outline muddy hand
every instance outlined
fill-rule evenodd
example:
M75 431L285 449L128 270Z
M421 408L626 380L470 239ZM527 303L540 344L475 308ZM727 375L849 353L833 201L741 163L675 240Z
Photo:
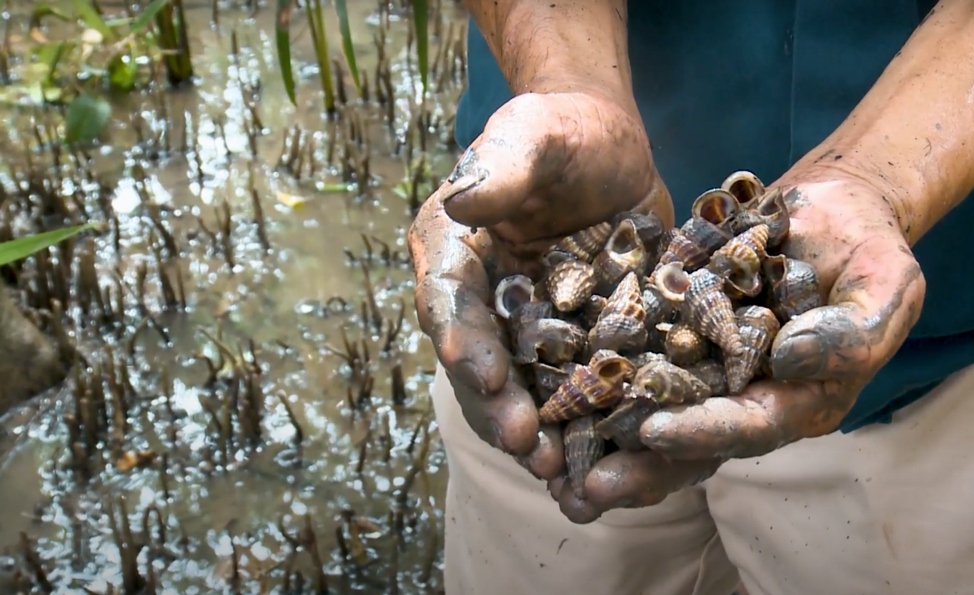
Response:
M470 227L486 227L509 251L524 259L535 255L562 236L600 222L645 200L669 227L673 222L673 211L668 192L656 174L648 139L638 113L612 98L589 93L526 94L515 97L494 113L480 136L468 148L443 187L441 197L450 218Z
M486 231L475 232L449 219L443 210L442 203L435 193L423 206L409 230L408 241L417 277L416 306L420 327L431 339L440 362L445 369L467 422L479 437L493 446L513 455L538 478L549 479L561 473L563 466L562 442L556 428L540 428L536 406L511 362L511 356L505 345L502 329L489 309L491 290L499 275L511 268L496 256Z
M762 455L799 439L823 435L834 431L855 402L860 391L901 346L919 316L925 292L925 280L898 223L894 206L880 186L866 183L854 176L809 174L794 171L778 184L787 189L792 218L791 239L785 247L785 253L813 264L818 270L824 306L809 311L785 323L770 349L774 381L755 382L738 397L707 399L703 404L653 415L642 426L642 439L647 446L674 459L742 458Z

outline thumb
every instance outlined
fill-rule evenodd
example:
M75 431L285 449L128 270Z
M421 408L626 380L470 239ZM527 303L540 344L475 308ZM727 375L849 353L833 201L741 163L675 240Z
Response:
M508 220L515 219L532 193L544 182L538 178L540 170L562 173L567 157L563 156L554 163L548 154L552 134L549 126L545 125L545 115L535 101L523 106L515 101L504 106L491 117L482 133L468 148L447 180L443 196L445 210L453 221L471 227L491 227ZM538 164L543 162L546 166L539 169Z
M925 281L919 265L908 247L898 238L875 236L865 240L856 247L838 276L829 296L829 305L811 310L793 319L783 326L772 345L771 358L773 377L779 380L836 380L860 378L871 375L888 362L902 344L919 316L925 291Z

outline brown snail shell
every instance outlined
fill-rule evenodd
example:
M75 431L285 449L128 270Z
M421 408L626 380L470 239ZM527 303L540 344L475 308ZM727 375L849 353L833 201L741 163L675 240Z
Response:
M540 362L535 362L532 366L534 377L534 381L536 392L542 404L547 401L570 376L578 365L574 363L567 363L560 366L554 366Z
M544 318L530 322L527 326L519 328L516 335L517 347L514 359L515 363L522 364L534 363L540 359L546 363L558 365L573 360L577 354L583 353L587 345L587 333L584 329L569 322L554 318Z
M654 213L640 213L632 211L627 211L615 216L612 220L612 224L615 229L623 220L629 220L633 225L639 238L650 257L654 258L658 253L665 230L661 219Z
M539 418L542 423L550 423L565 421L586 415L600 409L610 408L622 398L623 383L631 379L635 372L634 366L625 358L609 350L600 350L594 354L587 365L581 365L574 368L568 380L564 382L539 410Z
M685 367L701 361L708 355L710 347L706 339L687 325L680 323L675 324L659 323L656 328L665 333L664 350L669 361L678 366Z
M638 369L652 362L667 359L659 352L647 351L639 354L627 357L628 360L633 364L635 369Z
M763 265L763 271L769 287L769 305L773 312L784 322L808 311L823 305L816 269L811 264L801 260L789 258L783 255L767 257Z
M646 316L638 280L636 273L629 273L622 280L612 293L595 324L589 332L588 338L591 351L610 349L617 352L636 351L641 350L646 346L647 332L645 324Z
M692 217L705 220L715 225L722 226L741 212L742 208L736 197L726 190L718 188L706 191L697 197L691 207Z
M566 425L563 436L566 464L569 479L575 496L580 499L584 499L584 486L586 477L595 464L605 453L605 443L603 438L595 429L597 423L603 420L601 413L595 412L569 421Z
M555 246L556 250L566 252L587 263L591 263L597 254L602 251L606 242L613 231L612 226L609 222L602 222L579 231L560 240Z
M707 359L687 367L686 370L703 382L710 388L713 396L721 396L729 394L728 381L726 376L725 367L713 359Z
M644 245L638 236L634 223L631 219L623 219L607 241L605 248L595 258L593 264L602 282L607 286L613 286L629 273L634 272L640 275L644 274L648 260L648 256Z
M668 361L661 359L649 363L637 370L631 387L636 396L653 399L661 408L671 404L698 403L708 398L712 395L710 387L692 374Z
M717 250L726 244L733 238L733 234L719 227L706 219L694 217L690 219L680 228L683 233L691 242L709 255L711 255Z
M635 452L647 449L640 439L640 427L653 413L659 410L659 406L654 400L630 395L626 395L610 414L596 424L595 429L604 439L613 441L620 448L627 451Z
M725 358L725 366L728 383L729 394L734 395L741 393L756 374L771 345L781 326L775 314L769 308L758 306L747 306L738 309L735 313L737 317L739 330L741 334L743 349L739 355Z
M583 304L581 312L583 323L590 328L595 324L605 307L608 301L606 297L597 295L593 295Z
M683 312L687 319L687 323L698 332L718 345L727 356L740 353L742 346L731 299L723 292L723 280L708 269L701 269L689 274L684 271L680 262L665 265L660 271L657 281L657 287L665 298L681 303Z
M668 241L667 246L649 277L649 283L655 283L659 270L665 265L679 261L687 271L697 270L708 262L710 255L708 251L694 242L680 229L675 228L667 231Z
M734 195L740 205L745 208L749 207L755 200L761 197L765 194L766 190L765 186L761 180L752 172L744 170L740 170L732 173L727 177L720 187Z
M714 253L708 266L711 271L724 278L727 284L727 293L734 298L758 296L762 288L761 264L767 256L766 248L769 232L768 224L760 223L743 232Z
M750 209L741 211L727 223L734 234L738 234L758 224L766 224L770 230L766 245L773 248L780 246L788 237L790 230L790 216L781 187L769 191Z
M513 311L532 300L533 290L533 283L529 277L518 274L506 277L499 282L495 290L494 309L501 318L509 319Z
M594 291L597 281L595 269L592 265L584 261L571 258L565 258L559 260L554 264L547 276L546 285L551 301L557 310L561 312L571 312L581 307Z
M642 299L643 307L646 313L647 326L652 329L656 328L657 324L668 321L675 314L675 309L672 302L663 298L663 297L655 286L647 284L642 293Z

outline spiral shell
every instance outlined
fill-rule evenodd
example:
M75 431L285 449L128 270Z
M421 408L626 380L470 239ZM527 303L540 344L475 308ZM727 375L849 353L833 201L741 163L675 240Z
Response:
M709 190L698 196L694 201L691 207L692 217L705 220L715 225L722 226L727 222L731 220L742 211L740 204L735 196L726 190L717 188Z
M606 297L597 295L593 295L583 304L581 313L584 324L589 328L594 326L605 307L608 301Z
M680 323L676 324L660 323L656 327L665 334L664 350L670 362L678 366L685 367L701 361L708 355L709 345L706 339L687 325Z
M719 227L706 219L694 217L686 222L680 229L688 240L707 254L711 255L717 250L726 244L733 238L733 234Z
M609 350L600 350L593 355L588 364L575 367L568 380L561 384L558 389L544 404L538 412L541 423L552 423L574 419L601 409L610 408L622 398L623 383L631 379L635 372L634 366L625 358Z
M626 395L610 414L596 424L595 429L604 439L613 441L620 449L634 452L646 449L640 439L640 427L653 413L659 410L659 406L654 400L630 395Z
M590 349L594 350L609 349L620 352L641 350L645 347L647 339L647 330L645 324L646 316L638 280L635 273L628 273L612 293L595 324L589 332Z
M614 229L609 222L603 222L579 231L560 240L555 246L556 250L566 252L587 263L591 263L597 254L602 251L606 242Z
M655 329L658 324L665 322L672 318L675 312L675 308L671 302L663 297L655 286L647 284L642 293L642 302L644 310L646 313L646 321L649 328Z
M644 274L648 259L645 247L638 236L634 223L631 219L623 219L608 240L604 249L595 258L593 264L603 284L609 287L613 286L628 273L635 272L640 275Z
M517 308L531 301L533 293L533 282L526 276L518 274L506 277L499 282L495 290L494 309L501 318L508 319Z
M712 394L709 386L687 371L665 360L655 360L645 365L638 370L632 383L632 390L636 396L653 399L661 408L671 404L698 403L710 397Z
M557 310L561 312L570 312L580 308L592 294L597 282L596 272L592 265L584 261L571 258L563 258L554 263L546 279L546 286L551 301Z
M764 274L770 288L769 304L773 312L784 322L796 316L823 305L816 270L810 263L779 255L767 257L763 265Z
M711 271L725 280L729 295L736 298L757 296L762 288L761 265L767 256L766 247L770 228L762 222L743 232L714 253L708 266Z
M783 192L781 188L776 188L766 193L751 209L744 210L738 213L727 222L732 233L739 234L748 229L760 224L766 224L769 229L769 236L766 243L768 247L779 247L787 238L790 231L790 218Z
M707 269L701 269L688 275L679 262L666 265L660 272L657 281L657 287L665 298L681 303L683 312L692 328L718 345L727 356L740 353L742 345L731 300L722 290L723 280Z
M569 421L566 425L563 436L566 463L568 475L575 496L580 499L584 499L584 486L586 477L595 464L605 454L605 443L603 437L595 430L596 424L602 421L603 417L600 413L596 412Z
M742 340L743 350L739 355L727 357L725 361L725 366L729 392L733 395L741 393L746 387L758 370L780 328L780 324L774 313L770 309L759 306L747 306L738 309L735 313L737 317Z
M702 361L687 367L686 370L700 380L709 387L713 396L721 396L729 394L728 382L724 366L712 359L706 359Z
M707 264L711 254L703 247L698 245L692 240L680 229L672 229L667 232L667 246L649 277L649 283L655 283L659 270L664 266L671 263L680 262L685 270L694 271Z
M585 330L569 322L553 318L543 318L534 321L518 330L516 338L517 348L514 359L515 363L522 364L535 363L539 358L546 363L557 365L572 361L576 354L583 353L587 345L587 334Z
M654 213L640 213L632 211L627 211L618 215L612 219L612 224L615 229L625 220L629 220L635 228L637 235L650 257L654 258L658 253L665 230L664 226L660 218Z
M742 207L747 208L766 193L765 184L752 172L744 170L740 170L732 173L727 177L721 185L722 189L727 191L733 195Z
M573 372L580 365L575 363L567 363L560 366L554 366L540 362L535 362L532 366L534 378L534 383L535 389L541 404L547 401L559 388L564 383L568 380Z

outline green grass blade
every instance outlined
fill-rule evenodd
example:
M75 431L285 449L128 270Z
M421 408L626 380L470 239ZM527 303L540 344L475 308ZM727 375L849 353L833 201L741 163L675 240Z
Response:
M292 69L290 47L290 34L289 29L293 0L277 0L276 20L275 31L278 59L285 90L292 104L296 106L295 85Z
M170 0L154 0L138 17L133 20L129 29L130 33L137 33L146 27L154 19L156 15Z
M319 68L319 76L325 95L325 110L330 114L335 113L335 95L332 78L326 29L325 30L321 0L312 0L307 8L310 12L309 17L309 27L312 37L317 61Z
M361 96L362 90L351 34L346 0L335 0L335 8L339 22L343 50L349 70L353 79L357 91Z
M116 37L115 32L108 26L94 7L88 0L74 0L73 5L77 16L84 22L87 27L97 30L103 37L107 41L114 41Z
M0 266L20 260L48 247L55 245L68 238L86 230L99 227L98 223L92 222L70 227L48 231L0 243Z
M415 34L418 63L424 94L427 92L428 72L429 65L428 60L428 8L426 0L411 0L415 30Z

